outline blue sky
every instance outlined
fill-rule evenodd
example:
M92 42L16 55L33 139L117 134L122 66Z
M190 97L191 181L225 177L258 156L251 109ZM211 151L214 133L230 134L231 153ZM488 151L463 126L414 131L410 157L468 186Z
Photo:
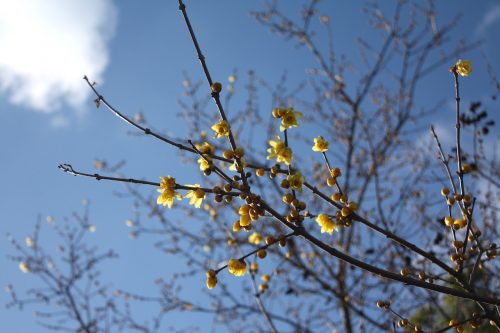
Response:
M55 216L56 222L74 211L80 211L84 199L90 200L92 220L98 231L88 237L105 250L113 247L122 257L110 265L106 277L114 281L117 287L133 289L140 285L142 291L154 293L153 280L158 276L167 277L176 271L174 262L154 252L152 244L145 239L129 240L124 221L132 216L131 202L113 195L122 188L114 183L97 183L89 179L69 177L57 169L58 163L70 163L82 170L93 170L93 160L104 158L112 162L128 160L123 172L132 177L145 177L154 181L162 174L175 174L182 182L189 183L189 172L196 169L180 165L176 151L149 138L127 135L131 128L101 108L96 110L89 90L82 78L84 74L97 81L105 96L130 116L140 110L155 127L178 137L186 136L186 127L176 117L185 71L194 81L203 77L176 1L150 1L145 5L137 0L68 2L63 0L38 1L34 0L0 0L0 145L2 160L0 171L1 196L0 249L0 286L11 282L20 287L32 285L31 277L20 272L15 264L5 257L14 251L4 236L8 233L21 240L32 232L37 217ZM246 71L252 69L271 82L277 82L283 71L287 70L291 83L303 79L306 70L314 65L314 61L304 49L297 49L255 22L248 12L261 8L260 1L187 1L188 10L213 76L223 83L236 67L243 82ZM484 39L482 49L463 56L473 60L474 76L464 86L470 96L485 97L491 92L481 51L499 72L500 66L494 59L500 59L500 43L496 32L500 27L500 2L491 0L478 2L466 1L440 2L437 9L440 19L446 21L459 12L464 14L457 29L458 36L467 40ZM357 54L355 36L371 34L358 2L349 1L330 3L325 3L319 8L332 19L337 49L346 55ZM46 332L36 325L29 308L22 311L1 309L0 321L5 332ZM431 77L423 91L423 95L436 91L444 76ZM55 248L55 240L45 227L46 246ZM5 304L9 298L1 292L0 304ZM140 277L133 274L139 269L148 272ZM474 99L465 95L464 100ZM296 8L285 8L291 12Z

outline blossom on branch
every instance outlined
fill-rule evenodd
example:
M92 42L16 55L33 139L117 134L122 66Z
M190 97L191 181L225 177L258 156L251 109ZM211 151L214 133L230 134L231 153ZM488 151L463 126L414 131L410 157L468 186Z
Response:
M287 178L287 179L290 185L290 187L299 192L302 193L302 186L305 181L305 179L301 173L299 172L294 173L296 174L290 175Z
M456 72L462 76L468 76L472 71L471 65L471 61L469 60L465 60L459 59L455 65L455 68Z
M215 139L225 136L229 136L230 130L230 126L228 122L224 120L221 119L210 128L215 132L214 138L217 138Z
M291 149L285 145L280 136L276 136L276 141L272 140L269 140L268 143L271 147L267 150L269 154L267 157L268 161L270 159L276 158L278 163L283 162L287 165L291 164L293 157L293 153Z
M322 213L317 216L316 221L321 228L321 233L329 233L330 235L334 232L332 231L337 231L338 227L332 219L326 214Z
M282 110L281 114L281 118L280 131L285 131L283 130L298 126L298 119L301 119L304 115L300 112L296 111L295 112L293 108L287 108Z
M321 136L317 136L319 137L314 138L314 144L312 148L313 151L318 152L324 152L328 151L328 147L329 143Z
M245 275L247 266L244 260L234 259L230 259L228 263L228 270L230 274L237 276L241 276Z
M189 203L190 205L194 205L196 208L200 208L203 199L205 199L205 190L201 189L199 184L195 184L193 185L187 185L195 188L197 189L190 190L185 196L185 198L189 198L190 199Z
M160 188L156 191L161 192L157 199L157 204L165 205L171 208L175 199L180 200L182 199L181 195L175 190L176 183L174 178L170 176L161 176Z

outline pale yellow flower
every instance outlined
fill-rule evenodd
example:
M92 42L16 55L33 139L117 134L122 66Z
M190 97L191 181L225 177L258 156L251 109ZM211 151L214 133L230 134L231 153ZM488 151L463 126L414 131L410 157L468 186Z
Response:
M34 245L34 239L33 241L32 237L26 237L25 242L26 246L29 247L33 247Z
M208 289L213 289L216 285L218 281L217 278L216 274L214 270L208 270L206 274L207 278L206 284Z
M239 212L238 212L240 216L239 224L242 228L251 224L251 219L249 215L250 206L245 204L239 208Z
M295 112L293 108L287 108L282 110L281 114L281 118L280 131L285 131L283 130L298 126L298 119L301 119L304 115L300 112L296 111Z
M215 124L210 128L215 132L214 137L214 138L218 138L224 136L229 136L230 131L230 127L227 121L221 119Z
M31 271L30 270L29 265L25 262L20 262L19 264L19 268L23 273L27 273Z
M229 170L233 171L237 171L236 165L237 165L236 159L231 166L230 165ZM241 158L240 160L240 164L244 169L248 164L244 158Z
M211 159L207 157L206 158L202 157L201 157L196 161L199 163L199 167L201 171L206 171L204 170L210 169L211 166L209 160Z
M278 163L283 162L287 165L291 164L293 157L293 153L291 149L285 145L285 144L279 136L276 136L276 140L269 140L268 143L271 147L267 150L269 154L267 157L268 161L270 159L276 158Z
M321 136L317 136L319 137L314 138L314 144L312 148L313 151L320 152L324 152L328 151L328 147L329 143Z
M250 244L259 245L262 241L263 240L261 235L259 233L255 232L248 237L248 241Z
M289 181L290 187L299 192L302 193L302 186L305 181L305 179L301 173L297 171L295 174L291 175L288 176L287 179Z
M215 149L210 143L206 142L202 143L204 144L196 144L196 148L203 154L209 154L214 153Z
M196 188L198 189L189 190L185 196L185 198L190 198L189 204L195 206L195 208L200 208L203 199L205 199L205 190L201 189L199 184L196 184L192 185L185 185Z
M234 275L237 276L241 276L245 275L247 266L244 260L232 259L230 259L228 263L228 269L229 273Z
M332 234L335 229L335 232L338 228L338 227L332 219L326 214L322 213L317 216L316 221L321 227L321 233L327 233Z
M456 71L456 72L462 76L467 76L472 72L471 61L469 60L465 60L459 59L455 65Z
M176 183L174 178L170 176L165 177L161 177L160 188L156 190L161 193L160 194L157 199L157 204L165 205L171 208L175 199L180 200L182 199L181 195L175 190Z

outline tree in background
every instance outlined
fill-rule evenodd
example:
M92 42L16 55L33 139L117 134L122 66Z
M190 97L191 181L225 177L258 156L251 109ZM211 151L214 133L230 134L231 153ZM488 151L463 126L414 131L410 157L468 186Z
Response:
M22 271L41 278L45 286L28 291L28 298L19 298L11 285L8 290L12 296L11 306L23 306L33 302L51 305L39 314L50 329L83 332L160 331L163 316L176 310L213 314L214 325L224 325L229 331L356 332L395 331L433 332L500 329L499 267L496 255L499 175L495 157L487 156L483 141L494 124L479 101L466 110L460 103L460 80L475 80L469 60L456 60L478 44L462 42L453 47L453 29L458 19L439 27L433 5L398 1L392 13L384 13L374 5L366 7L366 15L380 37L375 41L359 40L364 66L357 68L334 48L330 19L318 10L318 1L308 1L297 19L286 16L274 1L254 14L257 21L279 35L310 51L317 63L302 83L291 88L286 76L274 87L250 71L247 76L247 104L237 113L230 101L239 91L239 78L232 74L225 85L213 79L182 0L178 2L203 70L206 84L185 79L186 97L181 100L182 116L190 128L190 140L169 137L153 129L141 113L131 117L116 109L86 76L85 80L96 95L95 107L106 108L140 132L179 150L186 163L197 163L203 176L202 184L178 184L173 176L161 176L161 182L129 178L100 160L96 165L100 173L83 172L66 163L59 168L74 175L121 182L134 198L134 215L128 222L132 236L150 235L161 252L185 259L187 269L175 280L158 280L159 294L153 297L112 289L100 281L97 266L102 260L114 257L114 252L102 253L85 245L83 236L93 228L86 216L75 215L77 226L54 227L66 244L57 266L38 240L38 224L33 237L26 239L26 247L12 241L19 254L13 257ZM430 106L417 96L422 79L434 71L450 71L450 85L440 92L457 103L450 122L455 129L455 147L443 147L435 130L431 127L433 142L416 144L417 134L442 104ZM207 301L183 298L183 278L206 275ZM157 303L161 309L149 325L135 319L129 303ZM172 220L168 209L182 209L196 223ZM272 102L266 110L259 101L260 94L270 94ZM142 192L141 185L154 186L156 191ZM208 103L214 100L217 112Z

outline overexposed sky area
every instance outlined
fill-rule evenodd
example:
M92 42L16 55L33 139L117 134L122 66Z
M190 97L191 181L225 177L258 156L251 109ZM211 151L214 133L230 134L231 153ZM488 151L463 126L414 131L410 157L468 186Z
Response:
M56 0L0 0L0 93L6 96L10 103L26 107L38 111L50 112L58 109L65 104L78 110L90 92L81 82L82 75L86 74L98 80L102 80L103 73L109 61L108 42L115 32L117 11L111 0L94 0L78 1Z

